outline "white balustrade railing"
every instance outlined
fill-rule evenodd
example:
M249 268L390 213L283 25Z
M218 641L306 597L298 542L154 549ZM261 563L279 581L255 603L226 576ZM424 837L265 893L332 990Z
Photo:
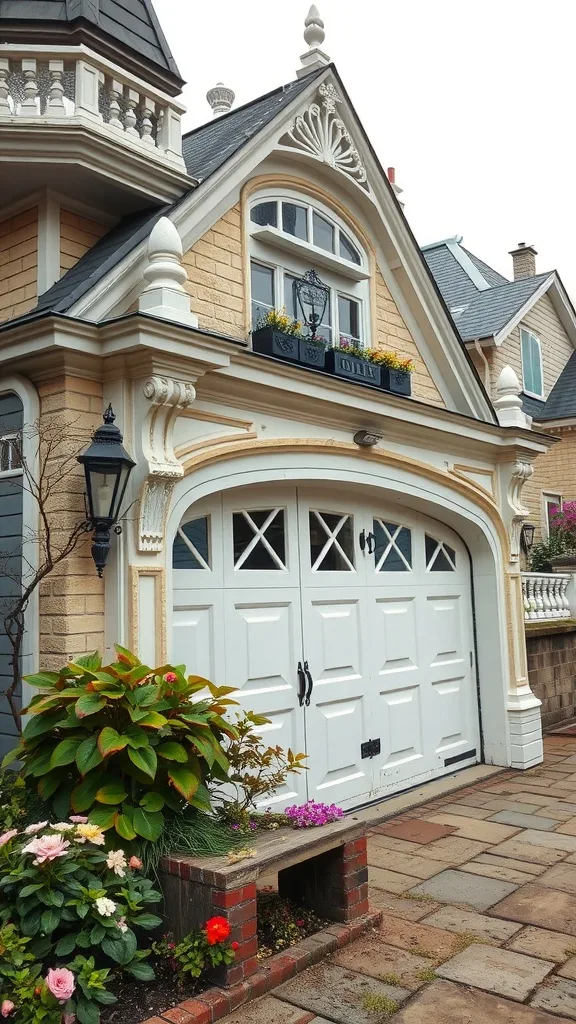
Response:
M118 138L122 137L150 154L154 153L171 161L183 169L181 125L181 116L185 108L171 97L146 83L84 47L27 46L25 50L13 44L0 45L0 122L31 118L48 121L81 117L105 126Z
M566 591L571 578L571 574L551 573L542 573L522 572L522 586L526 621L549 620L570 617L571 613Z

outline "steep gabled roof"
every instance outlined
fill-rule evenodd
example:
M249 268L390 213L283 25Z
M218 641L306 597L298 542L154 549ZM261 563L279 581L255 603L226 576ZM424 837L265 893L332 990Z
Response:
M499 334L539 288L541 284L549 278L551 274L542 274L504 284L479 293L471 299L464 311L454 317L456 325L464 341L493 336Z
M550 393L546 402L544 403L531 400L531 408L524 410L536 420L543 421L556 420L570 418L576 418L576 350L570 357ZM524 407L525 395L522 402Z

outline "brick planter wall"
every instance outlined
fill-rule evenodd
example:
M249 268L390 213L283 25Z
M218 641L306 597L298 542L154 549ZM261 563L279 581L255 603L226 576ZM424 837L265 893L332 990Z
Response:
M576 716L576 698L575 694L576 674L576 620L562 620L554 622L531 623L526 625L526 640L529 678L531 689L542 701L542 728L548 728Z

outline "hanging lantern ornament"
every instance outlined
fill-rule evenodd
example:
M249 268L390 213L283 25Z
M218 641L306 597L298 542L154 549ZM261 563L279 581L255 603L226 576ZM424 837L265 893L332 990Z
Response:
M91 444L78 460L84 467L86 486L87 521L86 526L87 531L93 530L93 541L91 553L99 575L101 578L109 555L111 530L115 527L115 532L121 533L121 526L117 525L129 477L135 463L123 447L123 438L119 428L114 425L115 416L110 404L103 416L104 424L93 433Z
M311 333L311 340L316 340L316 333L324 318L329 297L329 289L321 280L315 270L311 269L305 273L303 277L294 282L297 301L302 313L302 318Z

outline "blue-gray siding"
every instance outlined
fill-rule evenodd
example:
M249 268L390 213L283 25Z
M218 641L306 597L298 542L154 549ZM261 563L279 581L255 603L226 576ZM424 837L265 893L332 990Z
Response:
M22 563L21 557L22 539L22 514L23 498L20 476L3 477L0 473L0 753L1 757L15 745L16 728L4 693L10 684L11 679L10 654L11 648L4 630L4 618L12 599L19 593ZM23 429L23 403L14 393L0 394L0 435Z

